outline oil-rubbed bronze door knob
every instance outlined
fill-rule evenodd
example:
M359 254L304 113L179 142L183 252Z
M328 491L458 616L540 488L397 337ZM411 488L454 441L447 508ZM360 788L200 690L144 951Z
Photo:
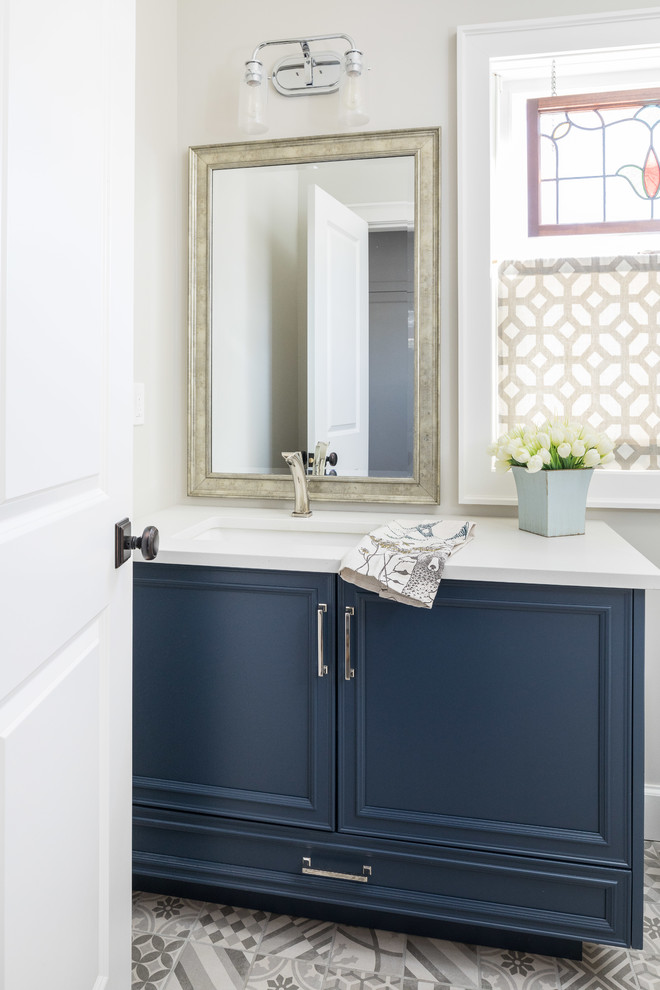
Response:
M159 530L154 526L147 526L143 531L142 536L138 537L130 536L130 549L139 549L145 560L153 560L157 555L159 547Z
M139 549L145 560L153 560L157 556L159 545L159 532L155 526L147 526L140 537L131 536L131 521L127 518L115 524L115 568L117 568L130 558L132 549Z

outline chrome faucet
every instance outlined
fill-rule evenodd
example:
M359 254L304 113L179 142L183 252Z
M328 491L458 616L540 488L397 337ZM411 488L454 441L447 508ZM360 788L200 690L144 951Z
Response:
M304 465L301 452L297 451L295 452L282 452L282 456L289 467L293 480L295 505L291 515L304 517L312 515L309 504L309 495L308 491L306 470Z

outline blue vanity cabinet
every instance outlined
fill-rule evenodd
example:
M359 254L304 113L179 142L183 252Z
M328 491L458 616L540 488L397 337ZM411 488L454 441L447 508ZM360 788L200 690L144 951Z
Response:
M335 801L334 796L334 669L326 661L334 652L335 576L135 563L134 568L134 796L139 805L328 829L334 828ZM319 671L319 645L326 670Z
M643 885L642 796L643 591L443 580L431 611L389 602L328 575L139 564L135 565L135 752L134 873L137 886L221 902L459 940L565 955L578 955L582 941L641 946ZM327 674L319 675L319 627Z

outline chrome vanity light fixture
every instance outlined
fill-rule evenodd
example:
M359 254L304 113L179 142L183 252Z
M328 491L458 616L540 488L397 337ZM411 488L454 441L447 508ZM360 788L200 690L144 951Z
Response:
M242 130L250 134L264 133L268 128L267 117L267 77L264 73L264 66L258 55L264 47L299 44L302 52L281 58L272 68L271 80L275 89L284 97L329 94L339 91L339 121L343 126L351 127L366 123L369 118L366 106L367 73L362 62L362 52L357 49L351 37L343 33L322 35L262 42L256 47L250 60L246 62L239 104L239 124ZM310 43L343 38L349 45L343 56L333 51L311 51Z

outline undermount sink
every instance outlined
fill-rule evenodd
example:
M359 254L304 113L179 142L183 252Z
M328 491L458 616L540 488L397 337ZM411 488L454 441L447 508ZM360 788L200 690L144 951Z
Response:
M217 526L211 526L194 537L195 540L209 540L218 541L222 546L239 552L254 547L265 550L269 549L278 550L294 547L351 547L356 539L347 533L314 531L278 530L262 528L232 528Z
M202 522L176 533L172 539L196 545L200 551L213 551L219 554L240 557L267 556L291 554L298 557L340 558L348 550L354 546L370 527L361 520L357 521L318 519L313 516L302 519L289 516L270 516L258 518L228 518L220 516L211 516Z

